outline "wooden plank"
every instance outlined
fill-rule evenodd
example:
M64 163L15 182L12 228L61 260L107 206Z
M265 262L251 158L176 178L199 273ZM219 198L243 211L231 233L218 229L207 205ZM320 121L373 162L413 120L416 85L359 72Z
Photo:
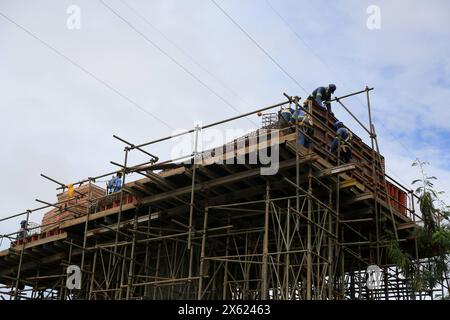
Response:
M340 188L343 189L349 188L357 185L357 183L356 179L350 179L345 181L344 181L340 183Z
M239 153L239 155L245 154L270 147L276 144L275 141L270 140L272 141L266 146L260 143L256 145L247 146L218 156L212 157L208 157L207 160L202 158L202 161L197 163L197 165L207 167L215 162L224 163L228 159L236 157ZM183 166L178 167L180 168L171 169L160 172L157 176L160 178L164 178L176 175L185 174L189 174L189 169ZM285 135L280 135L279 139L277 144L282 144L288 141L295 140L295 133ZM132 187L138 182L142 184L148 183L154 180L147 177L126 184L126 186ZM221 148L225 146L225 145L218 147ZM204 151L209 152L210 150Z
M32 242L25 243L25 249L26 249L37 246L56 241L60 240L65 239L67 238L67 234L68 233L64 232L62 233L57 235L51 236L37 240L32 241ZM23 246L24 245L21 245L17 246L11 247L12 250L17 251L21 251Z
M233 149L232 151L226 153L211 157L205 157L205 160L202 156L202 161L196 163L201 166L210 165L214 163L226 163L230 159L237 158L235 157L266 149L267 148L272 147L276 145L280 145L287 141L295 140L295 133L292 134L280 136L278 140L270 140L267 144L267 141L260 142L256 144L254 144L237 149ZM264 134L257 137L263 137L271 134ZM221 146L218 148L222 148L225 146Z
M90 214L89 221L95 220L104 217L117 213L121 210L119 206L113 208L102 211L92 214ZM69 220L62 222L60 228L63 229L71 227L78 224L83 223L86 221L86 216L81 217L71 220ZM122 211L133 209L136 207L137 203L135 200L133 203L125 204L122 207Z
M409 222L400 224L397 226L397 230L402 230L407 229L414 228L418 225L412 221Z
M260 175L260 167L226 176L212 180L207 182L199 183L194 186L194 191L206 190L218 186L223 185L244 179L246 179ZM190 186L186 186L175 190L154 195L142 199L141 203L144 205L164 200L185 194L190 193L193 187ZM289 159L291 160L286 160L279 163L279 170L295 166L296 164L296 159ZM311 162L317 160L317 157L313 156L307 156L300 159L300 163Z
M338 171L341 170L340 177L345 180L351 180L354 179L344 172L355 170L357 169L355 163L349 163L339 167L333 166L330 162L319 156L315 164L319 165L326 169L333 170L335 167ZM298 145L299 154L302 155L307 154L311 154L311 151L310 151L302 145ZM288 141L286 144L289 149L295 153L297 148L295 141ZM365 186L358 182L354 186L360 192L365 192L366 190Z
M56 262L60 261L65 258L66 258L68 254L68 250L67 252L61 252L47 257L43 257L43 258L36 261L27 262L22 265L21 270L22 271L26 271L31 269L35 269L36 267ZM4 277L6 275L10 274L14 274L17 270L18 266L16 265L14 266L9 268L5 268L0 270L0 277ZM72 257L81 254L82 250L80 249L74 249L72 252Z
M356 165L352 164L345 164L343 165L330 168L327 168L316 173L316 174L313 175L318 178L320 177L332 175L336 174L340 174L345 172L354 170L356 169Z
M180 167L163 171L157 174L160 178L165 178L177 175L185 174L186 168L183 166ZM125 185L129 187L133 187L136 182L140 182L142 184L148 183L152 181L152 179L151 179L147 177L127 183Z
M361 194L355 197L351 200L345 203L347 204L356 203L354 202L359 202L367 200L369 200L373 199L373 197L372 193L368 192Z

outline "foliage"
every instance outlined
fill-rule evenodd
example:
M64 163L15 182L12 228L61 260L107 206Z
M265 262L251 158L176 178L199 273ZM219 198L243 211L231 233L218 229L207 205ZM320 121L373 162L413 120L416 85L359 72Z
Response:
M444 279L444 275L449 271L449 265L448 256L450 252L450 228L448 221L450 214L450 208L440 197L444 192L435 190L433 181L438 179L436 177L427 175L424 168L429 162L423 162L417 159L412 165L420 167L421 179L414 180L412 184L419 184L415 191L417 196L420 209L422 215L423 225L416 228L413 235L416 239L418 248L421 252L427 252L431 256L425 265L420 265L413 262L413 258L401 249L397 241L390 240L387 250L387 254L390 260L404 271L407 277L411 279L413 290L418 291L430 290L436 287L436 285ZM445 300L448 297L440 297Z

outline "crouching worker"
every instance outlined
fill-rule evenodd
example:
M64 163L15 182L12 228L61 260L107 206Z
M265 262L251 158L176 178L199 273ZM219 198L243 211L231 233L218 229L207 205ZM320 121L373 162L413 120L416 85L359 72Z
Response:
M334 155L339 156L340 161L344 163L348 163L352 156L351 142L352 138L352 134L344 125L341 121L337 121L334 125L334 129L337 133L336 137L333 141L331 147L331 151Z
M310 100L314 101L316 105L317 105L321 108L327 110L327 112L332 114L330 101L331 99L331 95L332 93L333 95L336 90L336 85L334 84L330 84L326 87L319 87L314 90L308 97L305 101L306 103L309 99Z
M280 121L283 126L293 126L298 123L299 134L298 143L308 148L311 144L311 139L308 137L311 137L313 133L312 126L311 118L305 111L300 108L296 110L290 107L284 108L280 111Z

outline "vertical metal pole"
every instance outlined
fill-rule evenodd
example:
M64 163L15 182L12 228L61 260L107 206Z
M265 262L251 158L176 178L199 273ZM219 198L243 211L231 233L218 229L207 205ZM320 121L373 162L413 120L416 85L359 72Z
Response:
M390 268L386 267L383 272L385 285L385 300L389 300L389 293L388 280L389 282L388 275L388 269Z
M84 271L85 254L87 241L88 226L90 215L90 210L92 194L92 180L93 179L89 178L88 195L87 210L85 223L84 230L83 241L83 245L81 261L81 268L82 278L85 278ZM85 289L87 294L88 289L86 288ZM84 281L82 281L83 285Z
M116 289L116 298L118 292L118 299L121 300L122 298L122 285L124 284L125 272L126 260L128 248L128 245L124 245L126 246L123 246L123 256L121 253L122 264L120 270L120 279L115 289ZM119 275L119 270L118 273Z
M249 264L246 260L246 262L244 262L244 269L245 271L243 280L244 280L242 295L243 293L243 299L246 299L248 294L249 288ZM251 246L250 242L252 241L250 240L249 239L250 236L247 232L245 235L245 249L244 254L247 256L251 254L250 252L251 250L249 247Z
M158 279L159 275L160 267L161 246L161 245L161 239L158 244L158 246L156 258L155 275L155 279ZM157 291L160 290L158 285L157 285L155 286L154 287L153 296L153 300L157 299L156 298ZM160 237L162 235L162 231L160 231L159 234ZM162 241L166 241L164 240L162 240Z
M193 221L194 199L194 194L196 171L197 153L198 141L198 137L200 126L196 124L195 131L195 137L193 157L193 170L192 174L191 195L190 203L189 224L188 246L189 254L190 254L189 261L189 269L188 274L189 282L192 275L192 264L193 258L192 237Z
M128 154L130 149L127 147L125 147L124 152L125 152L124 159L124 164L122 172L122 186L120 192L120 203L119 208L117 225L116 232L114 250L113 249L114 254L110 255L110 257L112 256L112 265L116 264L115 263L117 250L117 245L119 238L119 234L123 204L123 196L126 179L125 174L126 176L126 171L128 159ZM108 262L110 262L108 266L108 277L110 277L111 267L111 257Z
M145 273L147 277L149 276L150 272L149 250L150 242L147 241L145 244L146 245L145 254L145 261L144 263ZM151 219L151 206L149 206L148 211L147 232L150 233ZM144 296L147 297L149 296L149 285L145 285L144 288Z
M270 197L270 187L268 182L266 185L265 208L264 228L263 251L262 277L262 283L261 296L262 300L267 300L268 286L268 268L269 234L269 219Z
M383 176L384 186L386 194L386 199L390 212L394 230L395 236L398 242L398 236L396 224L394 216L392 210L389 191L388 191L385 173L383 166L381 162L381 157L377 139L374 125L373 124L371 114L371 107L370 100L369 89L366 85L366 93L368 109L370 125L370 131L372 146L372 150L374 150L374 142L379 159L381 171ZM377 255L379 258L379 246L378 241L379 243L378 233L377 236ZM378 183L375 187L378 188Z
M295 101L296 111L296 132L295 130L296 136L296 185L299 186L300 182L300 175L299 154L299 119L298 115L299 109L298 100L293 100ZM296 190L296 209L298 213L300 209L300 207L299 189L295 188ZM298 228L298 225L296 225L296 228ZM311 111L312 113L312 109L311 107Z
M36 272L36 276L35 283L33 287L32 295L31 297L32 299L36 299L37 297L39 281L38 278L40 274L40 270L38 269Z
M120 201L118 217L116 233L115 244L115 248L114 253L116 253L120 227L123 204L124 189L126 180L126 171L128 159L129 148L127 146L124 151L125 151L124 162L124 167L122 171L122 186L120 192Z
M340 206L340 176L338 173L337 177L336 196L336 211L337 215L336 230L336 235L338 240L339 238L341 243L339 247L339 256L341 264L341 271L340 282L341 280L340 287L341 299L344 299L345 287L345 275L344 264L345 260L344 248L342 243L344 243L344 237L343 235L344 229L340 222L340 212L339 214ZM341 161L340 157L341 147L341 139L338 135L338 148L337 161L337 165L340 165Z
M28 235L28 228L29 216L31 212L30 210L27 210L26 219L26 224L25 229L23 232L22 244L20 254L19 262L16 280L15 285L14 300L18 300L18 296L20 277L22 264L24 251L25 249L25 245L26 239ZM19 243L20 240L16 241Z
M72 257L73 244L72 246L73 241L71 238L70 243L69 252L68 263L70 266ZM65 301L67 297L67 291L68 291L67 287L64 287L64 292L63 297Z
M205 249L206 244L208 213L209 209L210 208L206 207L204 213L204 220L203 231L201 248L200 265L199 279L198 294L197 299L200 300L202 299L202 289L204 273L204 269Z
M223 290L222 299L225 300L226 300L227 295L228 279L228 259L226 259L224 267L224 273L223 286ZM227 258L229 254L229 234L228 236L227 234L226 240L226 244L225 255ZM228 225L230 225L230 221L231 221L229 214L228 216ZM226 232L228 234L231 232L230 231L229 227Z
M127 286L126 297L127 301L130 297L130 296L134 274L134 265L135 257L136 237L136 232L133 232L132 240L132 244L130 258L131 258L130 263L129 265ZM134 225L134 231L137 231L138 220L137 214L137 210L135 210Z
M368 86L366 86L366 95L368 111L369 123L370 136L371 142L372 166L372 174L374 186L374 210L376 233L376 257L377 265L380 265L381 261L380 253L379 236L379 216L378 207L378 192L379 184L378 177L376 169L376 159L374 139L375 139L375 134L373 131L373 124L372 120L370 99Z
M291 216L290 207L290 199L288 199L287 206L287 215L286 220L287 218L286 225L287 230L286 233L286 252L287 252L285 256L285 299L288 300L290 299L289 294L289 286L290 288L289 281L290 257L290 242L291 244L290 237L290 214Z
M386 193L386 198L389 209L394 231L395 237L397 241L399 240L395 218L393 213L392 208L389 191L388 190L386 178L384 169L382 165L381 164L381 156L377 140L375 137L375 143L377 151L378 156L380 159L380 165L383 177L385 191ZM372 125L372 129L376 137L375 129Z
M307 286L306 299L311 301L312 297L312 243L311 239L312 235L311 223L312 215L312 203L311 199L312 187L312 171L309 167L308 180L308 210L307 233Z
M321 268L320 258L322 253L321 252L321 240L319 240L323 235L324 234L323 230L318 230L315 234L316 239L317 253L316 261L317 261L316 281L317 281L315 293L315 298L319 300L322 300L322 291L320 279L320 276L322 276L320 268ZM317 224L319 225L321 220L321 216L320 213L321 207L320 203L317 203ZM320 231L320 236L319 234Z
M341 282L342 280L341 289L341 299L344 300L345 298L345 258L344 249L342 246L341 251ZM344 242L344 229L342 225L341 230L341 241Z
M93 291L95 275L96 267L96 262L97 258L98 248L95 249L93 261L92 272L91 277L89 290L88 299L89 300L91 299L92 291ZM96 246L97 247L97 243L96 242Z
M333 282L334 284L333 277L333 243L333 239L331 235L333 234L333 225L332 214L327 209L328 217L328 230L329 234L328 241L328 298L329 300L333 299ZM329 195L328 205L331 209L332 205L332 192L330 188Z

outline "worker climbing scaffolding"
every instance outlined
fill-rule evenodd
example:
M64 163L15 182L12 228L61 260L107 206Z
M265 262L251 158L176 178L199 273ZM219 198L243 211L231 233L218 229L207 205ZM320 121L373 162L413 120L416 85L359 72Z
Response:
M344 163L348 163L352 156L352 149L351 144L352 138L352 134L344 125L341 121L337 121L334 125L334 129L337 134L331 145L331 151L334 155L338 156L340 161Z

